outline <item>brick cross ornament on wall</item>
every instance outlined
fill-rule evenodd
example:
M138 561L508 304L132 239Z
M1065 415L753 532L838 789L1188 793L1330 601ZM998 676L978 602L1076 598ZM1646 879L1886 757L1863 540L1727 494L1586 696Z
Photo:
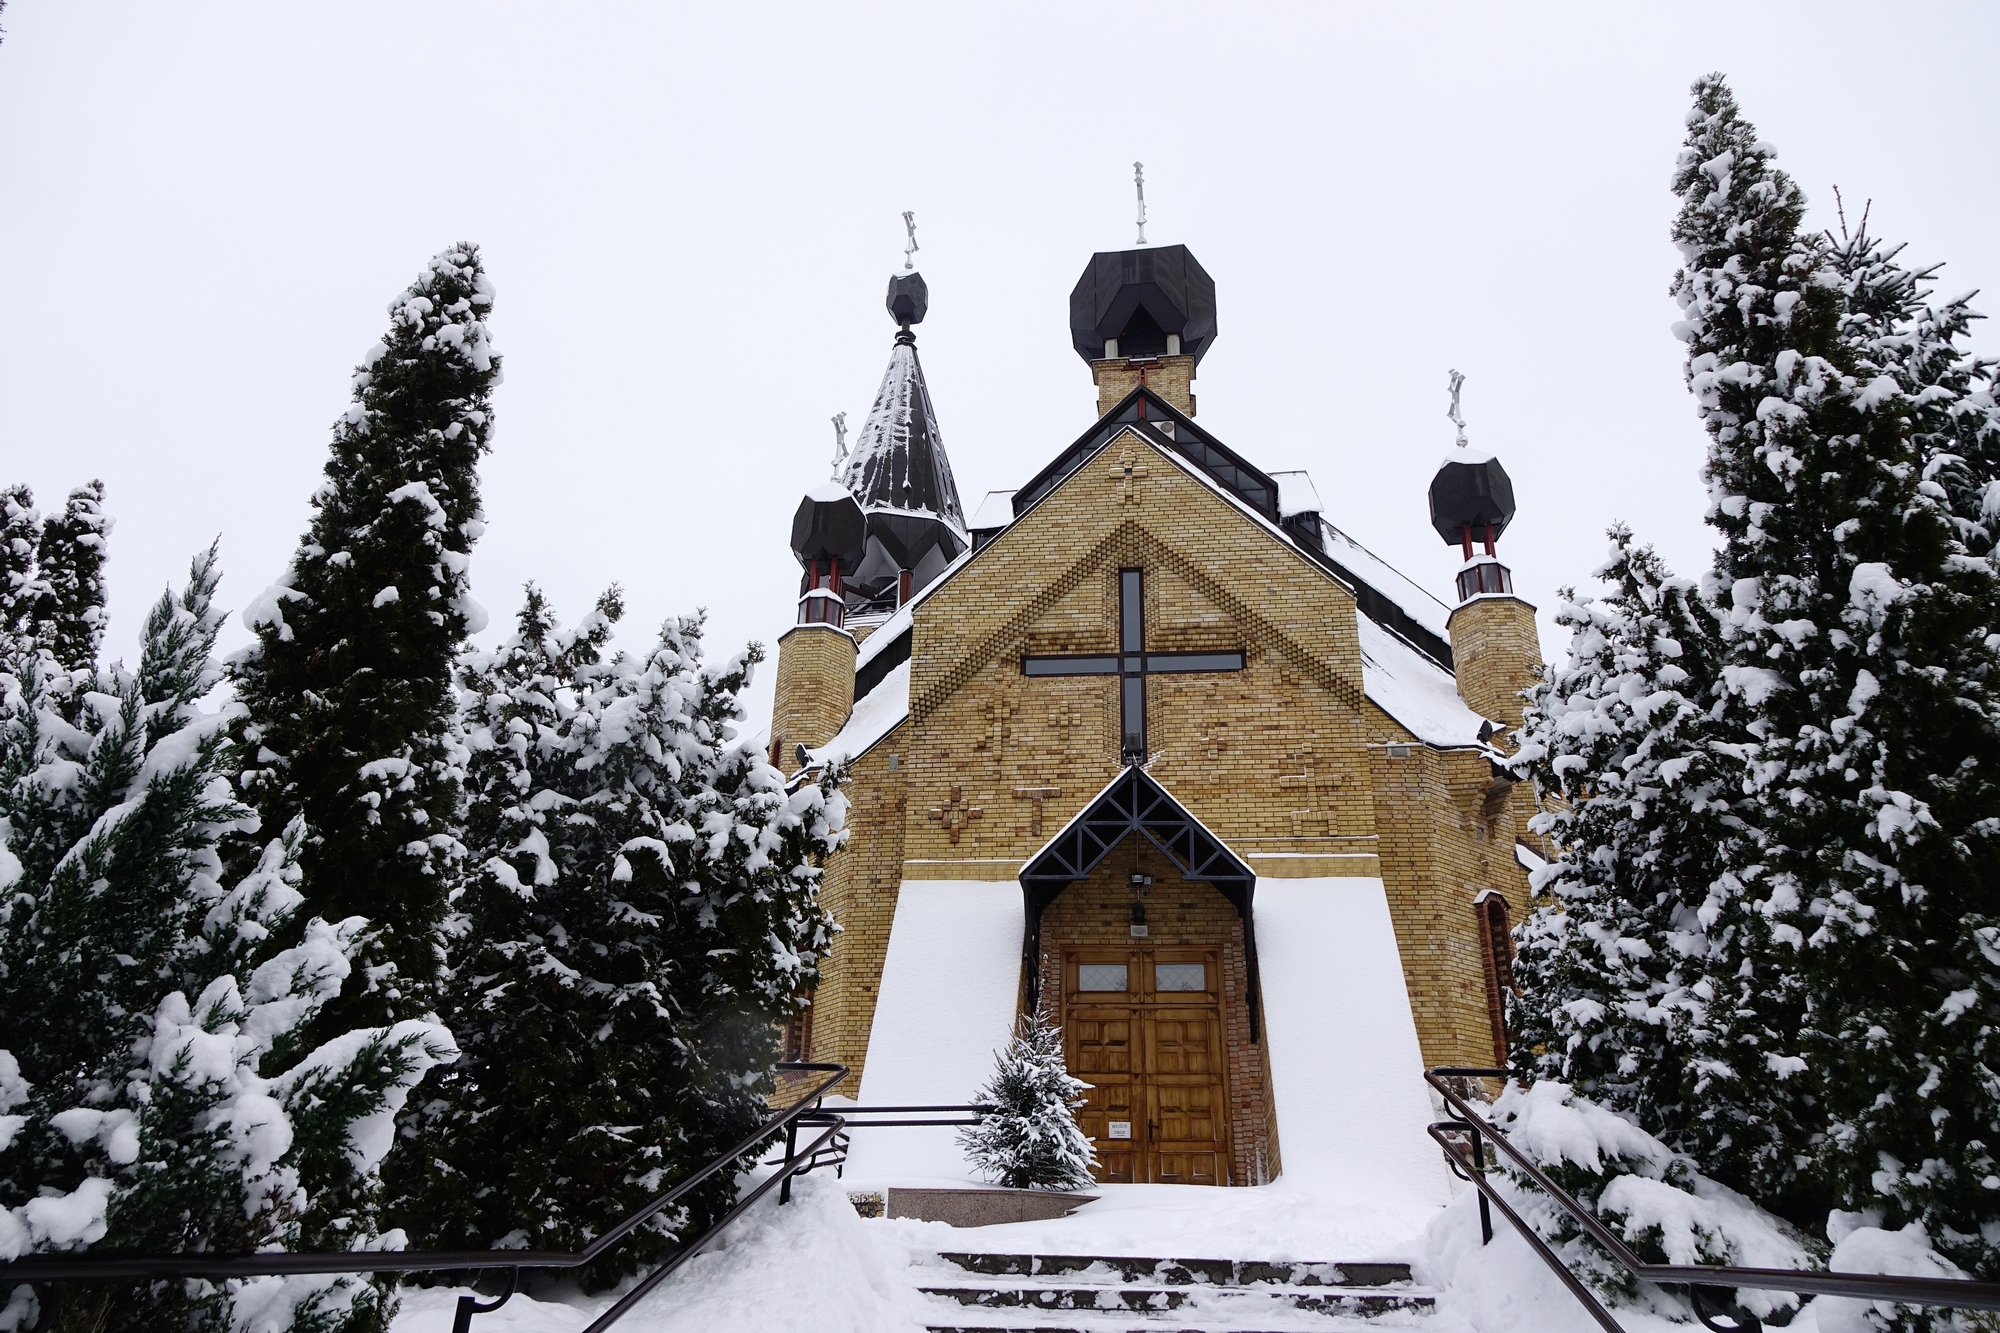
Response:
M1073 676L1116 676L1120 677L1121 749L1125 763L1144 763L1146 755L1146 682L1149 675L1241 671L1246 659L1242 651L1150 653L1145 650L1143 569L1120 570L1119 651L1117 655L1026 656L1022 659L1023 673L1030 677Z
M966 806L963 799L962 788L954 786L949 789L948 801L942 806L931 808L928 812L929 819L940 823L946 831L950 842L956 845L960 840L961 832L968 823L983 818L983 808Z
M1121 503L1141 504L1141 497L1137 483L1149 474L1143 463L1134 463L1132 454L1128 452L1119 462L1111 467L1108 475L1114 480L1119 482Z

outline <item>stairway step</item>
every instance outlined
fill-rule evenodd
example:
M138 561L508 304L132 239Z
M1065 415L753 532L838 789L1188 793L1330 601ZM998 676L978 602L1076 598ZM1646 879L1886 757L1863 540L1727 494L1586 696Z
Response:
M1145 1312L1177 1310L1187 1302L1189 1293L1184 1289L1150 1288L1121 1289L1103 1286L1029 1286L1019 1287L920 1287L923 1294L954 1300L966 1306L1060 1310Z
M1312 1287L1378 1287L1411 1281L1410 1266L1402 1263L1351 1263L1059 1255L1038 1255L944 1252L939 1258L959 1268L985 1276L1047 1276L1087 1282L1098 1276L1087 1271L1103 1264L1103 1280L1127 1282L1155 1281L1171 1286L1203 1285L1218 1286L1278 1285Z
M1393 1311L1427 1309L1435 1305L1434 1294L1412 1290L1392 1291L1291 1287L1231 1288L1069 1286L1055 1285L920 1286L922 1294L972 1307L1045 1311L1122 1312L1152 1315L1183 1310L1214 1315L1225 1309L1240 1312L1250 1307L1294 1310L1322 1315L1368 1317Z

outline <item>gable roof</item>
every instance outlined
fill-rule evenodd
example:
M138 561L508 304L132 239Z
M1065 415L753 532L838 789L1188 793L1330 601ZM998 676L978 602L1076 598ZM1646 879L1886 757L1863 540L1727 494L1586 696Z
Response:
M1017 519L1085 461L1127 428L1135 430L1158 447L1181 456L1203 472L1205 476L1255 512L1275 522L1279 518L1277 482L1208 433L1151 389L1143 386L1132 391L1013 495L1012 506Z

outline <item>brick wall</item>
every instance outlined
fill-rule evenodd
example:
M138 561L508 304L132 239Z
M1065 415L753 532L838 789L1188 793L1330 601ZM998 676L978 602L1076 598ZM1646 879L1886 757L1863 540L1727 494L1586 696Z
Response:
M850 803L848 844L828 858L822 883L822 901L840 929L823 966L814 1001L811 1060L847 1064L853 1072L835 1091L854 1098L859 1088L902 877L905 789L901 779L900 750L907 737L907 725L897 727L855 763L846 792Z
M1101 417L1142 383L1189 417L1195 416L1195 402L1192 385L1196 372L1195 358L1187 354L1134 360L1125 358L1102 359L1091 362L1093 377L1099 392L1098 413Z

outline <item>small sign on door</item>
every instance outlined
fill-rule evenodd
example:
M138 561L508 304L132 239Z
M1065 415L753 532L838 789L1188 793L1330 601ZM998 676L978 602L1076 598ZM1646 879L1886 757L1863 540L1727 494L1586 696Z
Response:
M1108 1138L1115 1140L1121 1139L1128 1140L1132 1138L1132 1121L1108 1121Z

